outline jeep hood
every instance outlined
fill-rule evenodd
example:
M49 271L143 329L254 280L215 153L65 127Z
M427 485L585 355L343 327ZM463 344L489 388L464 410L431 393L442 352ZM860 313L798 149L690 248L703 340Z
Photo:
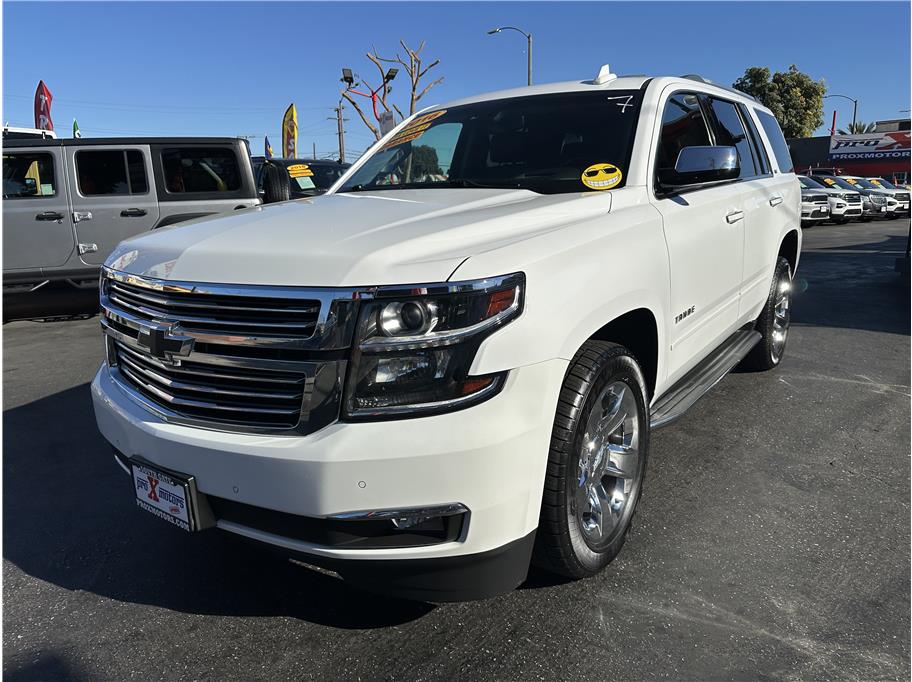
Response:
M158 230L120 243L105 264L122 272L176 281L301 286L364 286L445 281L467 257L610 211L611 201L609 192L543 195L526 190L458 189L390 190L380 192L335 194L264 206L209 217Z

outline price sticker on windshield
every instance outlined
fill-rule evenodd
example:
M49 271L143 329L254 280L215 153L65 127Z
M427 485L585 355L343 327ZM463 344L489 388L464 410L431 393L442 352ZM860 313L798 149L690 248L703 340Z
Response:
M295 164L287 167L288 176L293 179L303 177L312 177L314 174L307 164Z
M431 127L431 121L445 114L447 110L444 109L418 117L412 121L389 141L381 147L381 151L418 139L427 129Z

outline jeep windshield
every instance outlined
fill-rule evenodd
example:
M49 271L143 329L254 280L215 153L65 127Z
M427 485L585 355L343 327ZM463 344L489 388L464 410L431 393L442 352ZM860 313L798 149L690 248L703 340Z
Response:
M600 91L537 95L494 100L436 110L418 116L375 151L338 191L347 192L426 188L519 188L547 194L597 191L622 187L625 183L641 99L640 91Z

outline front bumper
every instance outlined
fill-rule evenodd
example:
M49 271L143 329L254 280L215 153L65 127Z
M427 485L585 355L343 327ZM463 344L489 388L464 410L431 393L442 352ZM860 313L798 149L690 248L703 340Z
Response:
M828 205L814 204L802 204L801 217L804 220L823 220L830 217L830 213Z
M470 512L459 539L424 546L359 549L303 541L271 529L217 518L217 527L304 557L311 563L326 565L359 584L400 595L442 600L486 597L516 587L525 577L539 515L553 417L567 361L555 360L512 370L501 393L482 404L461 411L416 419L360 423L335 423L307 436L270 436L224 432L167 423L138 405L103 365L91 385L98 429L116 449L127 456L138 456L162 468L193 475L201 494L261 509L315 519L363 511L416 508L462 503Z

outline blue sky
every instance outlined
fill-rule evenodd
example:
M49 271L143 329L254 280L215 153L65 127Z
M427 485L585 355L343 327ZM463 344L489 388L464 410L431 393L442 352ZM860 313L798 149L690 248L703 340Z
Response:
M387 54L395 53L400 37L412 44L427 40L426 57L442 61L435 71L446 79L422 101L427 105L474 93L522 85L526 76L525 38L515 32L486 36L488 28L511 23L533 33L534 80L540 82L592 77L606 61L618 73L676 74L695 73L728 85L749 66L764 65L782 71L791 63L828 84L829 91L859 98L859 120L898 118L910 105L910 4L885 2L743 3L558 3L554 2L478 3L3 3L3 121L15 125L32 125L32 99L38 80L43 78L54 95L53 117L59 133L68 137L74 116L85 136L155 135L252 135L251 147L261 154L264 133L278 151L281 114L292 100L299 112L299 152L309 155L312 141L321 157L336 149L335 121L328 120L338 99L341 66L372 76L375 69L363 56L372 45ZM348 149L363 150L373 139L349 107L346 124ZM832 98L825 103L826 128L835 107L842 127L851 120L851 102ZM397 81L398 96L406 95L405 83Z

